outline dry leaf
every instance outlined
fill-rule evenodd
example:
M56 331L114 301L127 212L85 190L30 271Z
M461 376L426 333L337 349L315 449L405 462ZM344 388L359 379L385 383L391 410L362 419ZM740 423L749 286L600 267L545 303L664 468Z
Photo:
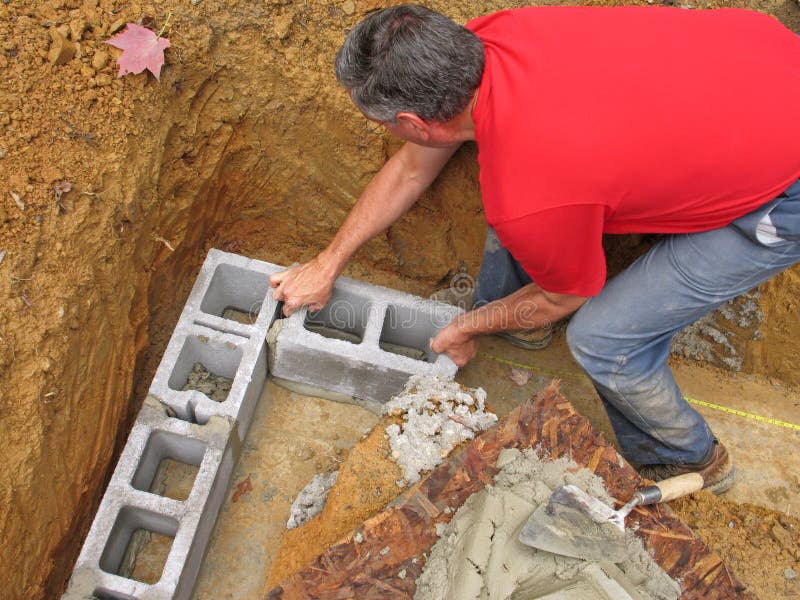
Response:
M104 42L122 50L122 54L118 57L117 62L119 69L118 77L131 73L140 73L147 69L158 79L164 62L164 50L171 45L169 39L159 37L151 30L133 23L128 23L125 31Z
M63 194L67 193L72 190L72 183L65 180L61 180L58 184L54 185L53 190L56 203L61 213L66 213L67 211L61 203L61 199Z
M519 386L523 386L527 384L531 376L530 371L518 369L511 367L509 374L509 379L517 385Z
M240 496L253 490L250 474L246 479L236 485L236 490L233 495L232 502L237 502Z

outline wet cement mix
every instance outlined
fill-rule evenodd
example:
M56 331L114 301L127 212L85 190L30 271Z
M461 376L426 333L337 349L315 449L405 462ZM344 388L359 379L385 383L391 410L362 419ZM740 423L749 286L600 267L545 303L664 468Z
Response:
M599 477L565 457L555 460L541 460L534 449L502 451L497 463L501 469L494 479L494 484L468 498L440 534L440 539L433 547L423 572L417 581L416 600L489 600L513 598L568 597L631 598L674 599L680 596L680 586L657 565L631 530L626 532L627 555L624 561L614 565L566 557L530 548L518 540L520 530L537 506L547 501L555 487L567 484L575 485L608 504L612 503Z

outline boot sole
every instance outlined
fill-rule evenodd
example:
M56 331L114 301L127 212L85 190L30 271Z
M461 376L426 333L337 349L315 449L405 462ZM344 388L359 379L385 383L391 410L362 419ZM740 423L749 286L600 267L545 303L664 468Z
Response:
M732 467L729 473L719 481L704 487L704 489L711 492L716 495L722 494L731 488L735 481L735 467Z
M540 340L532 341L524 341L506 332L497 332L495 335L505 340L509 343L517 347L528 350L536 350L546 348L551 342L552 338L552 334Z

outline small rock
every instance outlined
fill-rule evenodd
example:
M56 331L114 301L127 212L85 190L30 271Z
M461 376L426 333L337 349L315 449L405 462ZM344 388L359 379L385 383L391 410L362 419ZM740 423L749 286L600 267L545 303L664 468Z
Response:
M55 66L63 65L70 61L75 56L76 50L76 45L67 40L66 37L56 30L50 30L51 44L48 56L49 62Z
M68 327L72 330L78 330L80 325L78 319L74 317L69 320L68 325Z
M402 570L398 572L398 577L401 579L405 579L407 573L406 569L402 569Z
M64 178L63 172L59 169L53 166L48 165L41 168L41 177L45 182L50 183Z
M101 51L97 51L94 55L92 62L92 67L97 70L103 69L108 62L109 58L109 53Z
M355 11L355 2L352 0L345 0L342 6L343 12L347 15L352 15Z
M105 87L110 86L113 80L109 74L104 73L100 73L95 77L95 82L98 87Z
M391 549L389 546L386 546L380 551L380 555L385 555L389 553Z
M68 38L70 34L70 30L69 25L65 23L55 28L55 30L63 36L63 37Z
M40 367L43 372L48 372L50 371L52 366L51 361L47 358L43 358L40 362Z
M95 76L96 72L95 68L87 64L83 64L81 67L81 75L87 78L91 78Z
M115 21L109 28L108 33L111 34L115 33L121 29L126 25L126 21L123 19L122 19Z
M87 28L87 22L83 19L77 19L70 21L69 26L70 34L72 41L77 42L81 41L83 34Z
M785 569L784 573L785 579L790 580L794 580L798 577L796 576L798 575L796 571L790 567Z
M293 20L293 15L289 14L276 17L274 21L274 32L276 36L280 39L284 39L288 36L291 29L291 25Z
M6 152L1 146L0 148L0 159L4 158L6 154Z

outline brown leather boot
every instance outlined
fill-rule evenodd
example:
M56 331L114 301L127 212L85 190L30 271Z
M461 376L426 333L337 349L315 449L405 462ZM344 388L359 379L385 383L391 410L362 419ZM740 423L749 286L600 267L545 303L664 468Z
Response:
M641 477L657 482L667 478L687 473L698 473L704 478L704 488L717 495L724 493L733 485L735 478L735 468L728 452L724 445L715 438L713 454L707 462L700 464L687 464L683 465L665 464L643 465L638 468Z
M549 345L552 339L553 334L553 330L552 326L542 327L542 328L533 329L501 331L494 334L504 339L513 345L524 349L531 350L543 349Z

